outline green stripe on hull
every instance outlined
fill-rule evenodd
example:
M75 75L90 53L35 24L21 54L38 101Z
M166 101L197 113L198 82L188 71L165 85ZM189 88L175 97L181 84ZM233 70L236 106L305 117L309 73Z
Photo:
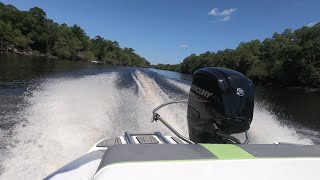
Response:
M255 157L246 151L239 147L235 145L229 144L201 144L202 146L208 150L213 154L220 159L251 159L255 158Z

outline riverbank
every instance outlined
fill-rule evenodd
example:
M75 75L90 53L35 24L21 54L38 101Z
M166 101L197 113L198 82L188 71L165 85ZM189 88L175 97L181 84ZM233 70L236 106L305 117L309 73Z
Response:
M281 88L291 90L291 91L302 92L310 94L320 95L320 87L304 86L294 85L296 86L282 84L269 82L265 82L261 81L253 80L253 83L257 86L261 86L273 88Z
M16 55L27 56L40 57L45 58L56 59L59 57L55 56L54 56L50 54L45 54L35 51L34 51L30 49L26 49L22 50L17 48L11 47L10 47L5 51L1 52L1 54L7 54Z
M287 89L292 90L301 91L311 94L315 94L320 95L320 88L305 87L287 87Z
M0 54L6 54L23 56L36 57L52 59L60 59L72 61L76 61L89 62L99 64L103 64L119 66L123 66L142 67L148 68L150 67L149 63L144 64L144 65L132 63L123 63L123 60L118 60L111 58L104 59L98 60L96 57L92 56L87 56L79 54L73 57L68 57L70 58L56 56L49 53L45 54L35 50L32 50L30 47L21 49L22 48L15 47L14 45L10 44L6 50L1 50ZM90 57L92 58L87 58Z
M15 48L12 46L8 48L7 51L4 51L0 52L0 54L18 55L19 56L37 57L43 58L54 59L60 59L65 60L72 61L76 60L77 61L89 62L99 64L106 64L105 62L94 60L96 59L89 60L91 59L79 59L81 58L74 59L60 58L62 57L55 56L51 54L44 54L37 51L34 51L30 49L21 49Z

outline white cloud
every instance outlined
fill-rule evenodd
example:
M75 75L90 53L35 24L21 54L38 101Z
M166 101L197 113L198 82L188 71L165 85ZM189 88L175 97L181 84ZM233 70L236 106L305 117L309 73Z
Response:
M189 45L187 44L182 44L180 45L179 46L179 47L185 49L189 47Z
M318 23L319 22L312 22L310 23L306 26L311 27Z
M215 8L211 10L208 14L208 15L217 16L231 16L232 14L233 13L238 9L234 8L226 9L224 10L219 12L219 9L217 8Z
M215 8L211 10L208 14L209 15L217 17L222 17L218 19L220 20L218 21L225 22L230 21L231 19L231 15L238 9L234 8L226 9L221 11L220 12L218 8Z
M231 16L226 16L222 18L221 21L226 22L231 20Z

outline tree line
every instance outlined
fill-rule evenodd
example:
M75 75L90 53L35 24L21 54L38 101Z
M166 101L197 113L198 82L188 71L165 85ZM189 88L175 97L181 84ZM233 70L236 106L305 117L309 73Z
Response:
M182 63L173 65L167 64L162 64L154 65L152 67L167 70L176 71L184 73L191 73L200 68L211 66L215 66L224 67L236 70L246 75L256 83L264 84L268 84L276 86L301 86L320 87L320 22L311 27L305 26L296 30L285 29L282 33L274 33L271 38L267 38L262 41L258 40L254 40L240 43L236 49L227 49L215 52L206 52L200 55L192 54L184 59Z
M149 67L186 73L192 73L196 70L203 67L214 66L224 67L236 70L242 72L257 83L284 86L307 86L320 87L320 22L311 27L305 26L295 31L288 29L281 33L274 33L272 37L264 39L263 41L255 40L240 43L236 49L227 49L215 52L206 52L200 55L192 54L184 59L181 63L172 65L166 64L151 65L146 59L136 54L134 49L130 48L121 48L118 42L109 40L97 35L91 39L82 28L76 25L70 26L66 24L59 24L48 18L43 10L37 7L32 8L27 11L21 11L11 5L6 5L0 2L0 36L14 48L25 51L42 54L51 55L66 59L79 60L93 60L115 65Z
M33 52L33 54L45 54L50 57L51 55L66 59L79 60L87 60L104 62L109 64L116 65L149 67L150 63L144 58L135 53L135 50L131 48L121 48L118 42L106 39L100 36L96 36L95 38L90 38L81 27L74 25L70 27L66 24L59 24L48 18L43 10L37 7L32 8L27 11L21 11L11 5L6 5L0 2L0 36L4 39L14 48L20 50Z

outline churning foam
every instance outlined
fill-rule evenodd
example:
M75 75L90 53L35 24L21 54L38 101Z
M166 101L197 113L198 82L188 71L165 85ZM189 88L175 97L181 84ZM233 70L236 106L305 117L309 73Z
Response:
M161 89L154 79L147 76L147 75L140 71L136 71L135 76L136 74L136 78L134 78L139 88L143 94L142 94L151 106L155 108L156 107L166 102L172 101L177 99L170 99L168 95ZM182 134L185 136L189 135L188 134L186 120L186 105L177 104L175 105L170 105L159 110L159 114L171 125ZM160 122L158 122L159 126L162 126L163 131L172 135L166 128L164 128ZM151 115L152 111L150 111Z
M25 116L27 123L16 127L15 131L16 135L13 141L17 143L10 150L10 156L4 160L3 165L5 169L0 179L39 179L44 177L65 164L87 152L94 143L104 137L111 137L121 135L124 131L135 132L144 132L161 131L168 134L170 132L158 123L151 123L152 111L155 107L170 100L153 79L137 70L133 76L140 92L135 93L134 88L119 88L117 84L120 76L116 73L112 73L87 76L80 78L67 78L49 79L42 83L38 89L33 92L31 97L26 97L31 105L23 112L18 116ZM168 118L168 122L172 123L177 129L186 133L186 126L182 124L186 120L181 116L185 117L183 107L177 106L174 110L167 110L163 118Z
M3 163L5 170L0 179L39 179L44 177L63 165L87 152L95 142L104 137L111 137L121 135L124 131L137 132L145 132L160 131L164 133L171 133L159 122L151 123L151 115L154 108L162 103L177 99L170 99L153 78L140 71L136 71L132 76L138 88L138 93L135 92L134 88L120 88L116 85L120 77L116 72L112 73L87 76L79 78L66 78L50 79L41 84L39 88L33 92L31 97L27 97L31 105L22 113L18 115L28 120L27 124L19 126L15 130L16 135L13 141L18 142L14 148L9 149L10 155ZM299 136L294 129L289 128L285 126L281 126L276 117L265 109L256 106L254 113L254 117L250 132L252 143L271 143L277 141L297 143L311 144L310 140ZM174 127L182 134L187 136L186 110L186 106L180 105L172 105L172 106L161 109L159 113L166 121ZM174 86L188 92L189 86L174 80L167 80Z
M189 85L185 84L169 78L167 78L166 81L172 85L176 86L177 88L187 93L189 93L190 87Z
M251 125L250 131L251 143L259 144L260 143L269 144L275 142L283 142L303 144L313 144L313 141L310 139L297 133L296 129L292 128L294 127L289 127L283 124L280 124L280 122L277 116L271 113L257 103L256 103L254 111L253 121Z
M57 79L50 79L43 83L33 94L29 99L31 106L26 109L25 113L21 114L29 121L26 125L20 126L15 129L16 135L15 140L18 142L11 151L11 157L4 162L5 173L1 175L5 179L38 179L44 177L67 162L78 157L89 149L91 145L104 136L113 112L112 113L113 103L117 101L114 90L115 82L114 82L117 77L115 73L102 75L88 76L83 78Z

